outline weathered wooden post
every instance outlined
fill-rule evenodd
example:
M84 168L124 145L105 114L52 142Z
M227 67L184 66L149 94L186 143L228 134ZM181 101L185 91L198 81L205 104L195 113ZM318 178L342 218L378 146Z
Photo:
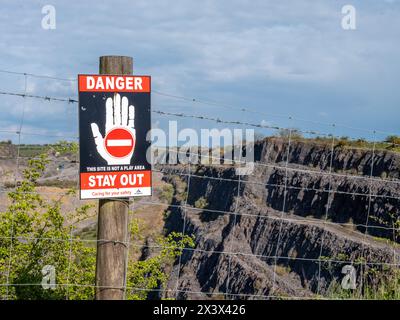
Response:
M128 215L129 199L99 199L99 205L98 222L96 272L96 300L122 300L124 297L124 289L126 265L129 261L126 261L128 246L127 248L128 236ZM131 75L133 72L133 61L132 57L120 56L101 56L99 63L99 74Z

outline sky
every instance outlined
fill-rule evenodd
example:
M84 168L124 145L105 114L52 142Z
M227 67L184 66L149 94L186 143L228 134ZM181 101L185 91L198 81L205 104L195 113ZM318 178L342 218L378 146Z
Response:
M390 134L399 134L400 98L400 0L309 0L197 1L189 0L163 1L159 0L71 1L49 1L1 0L0 70L28 73L74 79L81 73L98 73L98 58L104 55L124 55L134 57L134 74L151 75L153 91L190 98L185 100L152 93L152 108L156 110L206 116L228 120L283 127L290 127L319 133L383 139ZM22 123L22 143L44 143L59 140L71 140L77 138L77 104L0 95L0 140L17 139L15 132ZM35 95L77 99L77 81L64 81L26 76L26 92ZM225 125L207 121L169 117L153 114L152 127L165 128L168 120L178 120L179 128L221 128ZM25 89L25 76L0 72L0 91L22 93ZM349 4L356 8L356 30L343 30L342 25L342 7ZM51 4L56 10L56 29L47 30L42 28L42 7ZM259 133L264 135L273 134L272 130L260 129Z

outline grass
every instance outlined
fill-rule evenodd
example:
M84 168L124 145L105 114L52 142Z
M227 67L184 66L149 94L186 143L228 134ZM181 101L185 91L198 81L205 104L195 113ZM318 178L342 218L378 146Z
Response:
M347 137L342 137L338 138L336 136L334 142L335 144L334 148L345 149L360 149L371 150L375 148L376 151L385 151L400 152L400 137L394 138L389 136L383 141L374 142L363 139L351 139ZM292 132L291 139L293 141L303 142L307 143L312 142L317 143L324 146L331 146L332 142L332 137L322 137L318 136L314 138L306 138L299 134L293 134ZM288 136L284 133L279 135L282 138L288 138Z
M9 149L14 148L14 150L19 149L19 153L20 157L36 157L49 151L54 151L60 154L65 154L69 153L76 154L78 151L78 146L76 142L59 141L53 144L24 144L16 145L11 143L11 141L0 141L0 145Z
M291 268L288 266L280 265L276 265L275 270L276 274L280 276L283 276L289 274L291 272Z
M174 187L170 184L165 184L162 188L161 192L159 196L160 199L166 201L167 204L171 204L173 199L174 193Z
M207 201L204 197L201 197L195 201L194 206L199 209L203 209L207 207L208 206L208 202Z
M391 135L386 137L383 141L377 141L373 142L362 138L356 139L352 139L346 136L338 137L334 137L335 148L344 148L355 149L367 149L372 150L375 145L375 150L390 151L396 152L400 152L400 136ZM313 142L326 146L331 146L333 137L331 135L323 136L308 137L304 137L301 131L295 128L289 129L282 129L273 137L278 137L286 139L290 137L292 141L296 141L308 143ZM262 137L258 137L258 141L264 138Z
M336 281L332 282L329 288L326 296L331 299L352 299L375 300L400 300L400 269L392 269L387 271L382 271L370 270L366 272L365 279L367 283L361 288L357 288L354 290L348 289L350 290L343 289L340 283Z
M19 146L19 153L21 157L36 157L44 153L45 153L48 148L48 146L47 144L43 145L29 145L23 144Z
M77 185L77 182L73 180L68 180L52 179L48 179L46 180L42 180L37 182L37 186L50 187L55 187L65 189L75 189ZM4 182L4 187L7 188L14 188L15 186L15 182L13 181L8 181ZM17 185L19 185L20 181L17 181Z
M356 289L344 289L341 284L344 274L338 277L336 272L338 267L342 268L345 264L333 264L329 262L332 258L321 256L321 260L324 261L322 268L329 273L333 280L331 282L323 298L334 299L351 299L374 300L396 300L400 299L400 269L395 267L385 266L377 267L365 266L365 260L362 256L354 260L355 264L360 266L361 270L357 272L362 272L356 282ZM339 254L333 259L339 261L350 261L350 257L345 254Z
M172 184L175 188L175 199L179 202L185 201L187 198L187 184L184 180L177 176L173 176L171 182Z
M77 235L82 239L85 240L96 240L97 238L97 224L93 224L83 228ZM96 247L96 242L94 241L89 241L85 244L89 247Z
M43 180L38 182L38 186L45 186L52 187L65 188L69 189L70 188L76 188L77 184L78 183L74 180L69 180L51 179L46 179L48 180Z

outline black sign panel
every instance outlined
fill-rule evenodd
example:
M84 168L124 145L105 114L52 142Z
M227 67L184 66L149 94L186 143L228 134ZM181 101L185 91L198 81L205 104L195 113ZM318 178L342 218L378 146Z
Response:
M147 161L146 154L151 142L146 139L151 127L150 100L150 77L146 76L89 75L79 75L79 133L80 155L80 199L124 197L151 195L151 164Z

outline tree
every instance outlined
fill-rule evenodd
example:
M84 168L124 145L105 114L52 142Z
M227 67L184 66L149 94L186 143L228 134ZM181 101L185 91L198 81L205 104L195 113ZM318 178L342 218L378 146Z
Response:
M391 144L390 148L394 148L392 149L399 148L400 146L400 136L392 135L388 136L385 140L385 142L386 142Z
M1 283L8 284L0 288L2 296L15 299L87 299L93 297L93 288L89 286L94 283L95 252L93 248L87 247L78 238L72 236L75 223L86 217L89 206L83 206L65 216L61 214L60 206L63 195L56 200L47 203L36 190L36 183L43 172L48 161L44 155L36 159L29 160L28 167L23 173L23 180L16 189L8 194L11 203L5 212L0 213L0 265ZM57 288L45 290L41 287L42 269L47 265L55 266ZM74 286L69 284L80 284L83 286Z
M46 156L42 155L34 159L29 160L27 169L23 171L23 179L18 187L8 194L11 203L5 212L0 212L0 285L0 297L10 299L93 299L94 295L95 273L95 249L82 240L76 233L76 226L78 222L88 218L88 209L92 206L84 205L69 213L61 213L61 204L63 197L76 191L70 189L55 200L49 201L44 200L36 189L37 181L43 173L48 162ZM146 299L152 290L165 285L168 277L164 270L167 265L182 253L184 246L194 246L193 238L176 233L172 233L165 237L160 235L158 242L162 249L160 253L144 261L129 261L128 267L127 286L142 289L141 293L128 292L127 299ZM43 276L42 271L45 266L53 266L56 273L56 285L54 289L44 289L41 285ZM137 235L140 231L137 225L133 225L130 230L133 236Z
M286 129L280 129L278 133L279 137L286 139L289 139L289 136L292 140L301 139L303 138L302 134L300 130L295 128L290 128Z
M157 241L158 245L161 249L160 253L144 261L131 261L128 266L127 289L127 299L132 300L145 300L153 290L165 287L169 278L165 270L165 266L172 265L175 259L181 255L184 247L194 247L194 239L186 235L183 236L181 233L172 232L166 237L160 237Z

